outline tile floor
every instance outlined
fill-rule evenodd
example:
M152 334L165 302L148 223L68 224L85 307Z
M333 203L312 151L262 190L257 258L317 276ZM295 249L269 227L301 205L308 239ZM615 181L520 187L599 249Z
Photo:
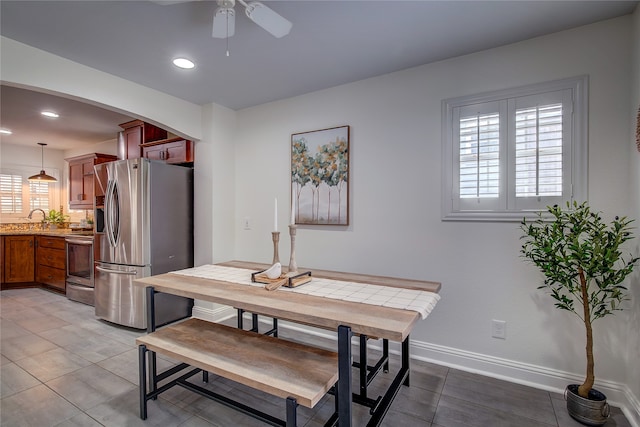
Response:
M95 319L92 307L70 301L62 296L39 289L4 290L0 294L1 357L0 372L0 424L4 427L31 426L36 427L59 426L154 426L209 427L263 426L260 422L181 388L173 388L149 403L149 418L143 422L139 417L137 355L135 339L141 332L115 326ZM556 394L419 361L411 361L411 387L401 389L384 421L385 426L457 427L462 426L495 427L568 427L581 426L567 415L562 395ZM211 382L206 387L226 394L278 417L284 417L284 401L210 375ZM300 406L298 425L320 427L333 411L333 397L327 396L312 410ZM621 411L614 407L607 427L630 426ZM370 396L375 396L390 380L391 374L381 374L372 385ZM354 409L354 426L366 425L367 410L357 405ZM281 335L292 339L309 339L301 336L282 330ZM159 358L158 364L160 369L173 365L169 359Z

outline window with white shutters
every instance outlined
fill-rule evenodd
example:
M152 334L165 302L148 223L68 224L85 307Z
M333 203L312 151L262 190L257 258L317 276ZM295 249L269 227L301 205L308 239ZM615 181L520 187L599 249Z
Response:
M538 211L544 211L547 205L560 204L566 201L586 199L586 143L587 77L581 77L486 94L443 101L443 220L519 220Z
M3 167L0 173L0 210L3 220L14 221L17 219L21 220L27 217L30 211L37 208L42 209L47 212L59 205L60 196L59 186L59 182L35 182L28 181L28 177L37 173L41 170L38 168L12 165L12 166ZM57 169L48 167L46 172L50 175L56 177L59 181L59 172ZM40 213L37 219L41 219Z

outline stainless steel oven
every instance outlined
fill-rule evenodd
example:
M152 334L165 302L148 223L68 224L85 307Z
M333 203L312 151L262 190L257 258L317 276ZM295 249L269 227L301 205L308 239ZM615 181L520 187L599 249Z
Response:
M67 261L66 264L66 294L69 299L73 300L94 306L94 237L92 233L91 235L70 235L65 238L66 242Z

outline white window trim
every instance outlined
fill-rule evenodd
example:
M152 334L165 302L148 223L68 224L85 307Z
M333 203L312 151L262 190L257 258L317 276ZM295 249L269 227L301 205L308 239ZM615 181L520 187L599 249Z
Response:
M534 209L510 210L506 204L503 209L485 210L462 210L456 209L456 199L458 191L455 187L457 168L453 167L456 161L454 145L454 108L475 104L479 104L538 94L546 92L572 89L573 95L572 135L570 145L571 173L570 180L570 194L562 200L571 200L582 201L587 200L588 192L588 75L502 90L475 95L452 98L442 101L442 136L443 140L442 161L442 221L520 221L525 217L529 218L535 217L537 213L546 211L546 205Z

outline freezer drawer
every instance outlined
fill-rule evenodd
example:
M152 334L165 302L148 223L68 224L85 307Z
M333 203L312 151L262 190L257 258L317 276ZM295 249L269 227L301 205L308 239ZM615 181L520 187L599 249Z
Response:
M138 329L147 329L145 287L134 283L135 279L150 276L150 267L123 266L123 265L96 262L95 279L95 316L113 323ZM155 299L156 304L155 317L156 325L162 325L180 319L191 316L193 304L192 299L165 294L158 294Z

